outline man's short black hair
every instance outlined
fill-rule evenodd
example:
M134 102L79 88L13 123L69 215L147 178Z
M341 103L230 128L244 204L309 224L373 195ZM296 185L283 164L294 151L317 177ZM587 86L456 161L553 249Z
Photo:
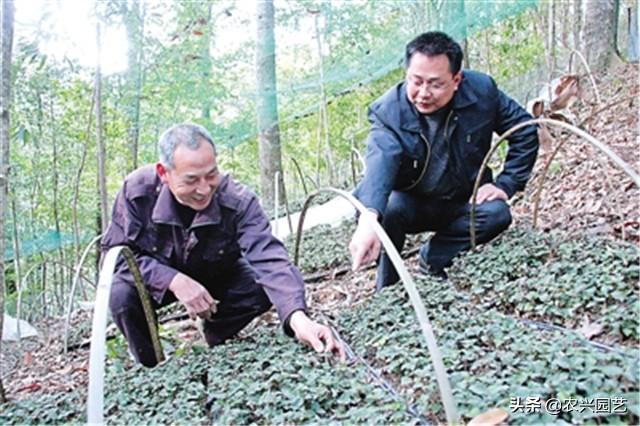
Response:
M409 65L411 58L415 52L419 52L427 56L434 56L444 54L449 58L449 68L452 74L456 74L460 71L462 62L463 54L461 47L458 43L445 33L437 31L432 31L421 34L408 43L406 47L404 64L406 69Z

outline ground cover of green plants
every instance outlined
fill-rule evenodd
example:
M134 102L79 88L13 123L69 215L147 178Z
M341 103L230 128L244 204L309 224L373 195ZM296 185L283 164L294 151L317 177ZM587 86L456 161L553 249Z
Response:
M113 364L107 369L107 384L105 392L105 415L108 424L271 424L351 422L365 423L373 417L387 423L407 423L410 419L397 401L381 389L370 385L364 371L345 364L336 364L326 356L318 355L283 334L279 328L265 327L247 337L210 350L194 350L188 354L172 358L166 363L154 369L138 367L125 371ZM64 423L86 422L84 399L81 392L71 392L65 394L51 395L37 400L6 404L0 408L0 424Z
M561 233L542 233L515 227L506 233L496 242L483 246L478 251L459 258L450 272L451 279L457 288L468 293L472 303L482 309L493 309L522 318L547 321L551 323L576 329L582 326L586 316L590 323L602 325L605 340L637 346L640 342L640 301L638 284L640 280L640 251L638 247L630 244L593 237L571 237Z
M449 281L420 278L416 281L435 331L463 421L496 406L510 412L510 424L566 423L571 424L638 424L640 414L637 286L639 275L637 247L598 239L570 238L560 234L544 234L515 228L496 241L460 258L451 270ZM407 403L433 424L445 420L429 355L412 308L401 284L383 290L363 305L337 314L332 323L357 354L390 382L397 395L379 386L361 360L343 366L296 343L275 327L259 327L244 338L210 350L193 348L152 371L139 367L128 369L114 358L108 364L104 411L109 424L247 424L354 423L415 424L416 418L406 412ZM0 406L0 424L74 423L86 421L84 388ZM541 410L535 413L511 412L513 398L539 398L542 404L551 399L584 402L597 398L617 398L625 400L626 413L596 412L592 409L566 410L554 415ZM576 330L585 314L593 324L603 324L603 330L594 340L607 343L608 349L595 346ZM322 244L333 244L327 236L316 238L317 253L328 252ZM529 321L564 327L532 327Z
M576 333L533 328L495 309L487 309L474 305L468 295L453 288L450 282L419 279L417 283L433 325L461 414L467 420L496 406L510 412L512 398L539 398L542 403L554 397L560 400L621 397L627 400L628 414L620 416L595 414L590 411L562 413L559 417L541 413L511 412L510 424L536 424L562 421L577 423L589 422L637 424L640 407L638 388L638 354L636 349L622 348L617 351L602 351L592 346ZM377 368L425 415L435 421L445 421L428 352L407 296L400 285L384 290L370 303L340 317L339 331L367 361Z
M333 268L348 268L352 264L348 246L350 239L356 228L355 220L347 218L339 226L319 225L303 232L300 245L298 268L305 274L310 274L322 271L329 271ZM296 235L292 234L286 238L284 242L289 252L293 256L295 248ZM405 250L416 246L423 235L408 235Z
M305 274L309 274L321 271L329 271L333 268L350 264L350 256L347 247L350 235L355 231L355 222L352 220L345 220L339 226L333 227L329 225L319 225L309 230L303 231L302 238L300 243L298 268ZM293 256L295 249L296 235L292 234L286 238L284 242L289 252Z

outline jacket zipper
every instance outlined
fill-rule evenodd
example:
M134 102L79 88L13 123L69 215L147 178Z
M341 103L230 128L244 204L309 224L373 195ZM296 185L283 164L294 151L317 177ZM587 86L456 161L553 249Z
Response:
M419 184L419 183L423 178L426 172L428 165L430 157L431 152L431 148L429 143L426 137L422 132L419 133L421 139L424 143L426 147L426 154L425 163L423 168L417 180L411 184L404 188L399 189L399 191L407 191L412 189ZM445 121L444 134L446 142L449 147L449 142L448 127L450 119L453 114L453 110L451 110L448 115Z
M456 156L454 150L456 149L451 145L451 141L449 137L448 128L449 121L453 113L453 110L451 110L445 122L445 134L444 134L447 145L449 152L450 157L450 161L454 170L454 177L459 187L464 188L464 179L462 182L461 179L462 173L461 173L456 160ZM465 167L465 175L468 174Z
M445 121L445 126L444 131L445 139L449 147L449 142L448 126L450 119L453 114L453 108L449 113Z
M426 154L425 163L422 170L419 175L418 179L411 184L406 187L399 189L399 191L407 191L412 189L417 186L424 176L426 172L428 165L430 157L431 150L430 145L426 137L420 131L420 139L424 142L426 149Z

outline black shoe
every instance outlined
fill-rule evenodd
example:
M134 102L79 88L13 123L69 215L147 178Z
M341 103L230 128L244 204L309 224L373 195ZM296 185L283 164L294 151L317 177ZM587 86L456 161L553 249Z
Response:
M444 269L436 269L429 265L426 260L426 244L421 247L419 254L419 272L423 275L427 277L433 277L444 280L444 281L448 280L448 276Z

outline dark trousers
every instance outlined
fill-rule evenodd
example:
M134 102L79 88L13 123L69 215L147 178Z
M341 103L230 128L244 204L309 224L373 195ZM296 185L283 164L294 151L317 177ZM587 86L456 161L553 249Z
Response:
M244 258L240 258L230 270L217 276L214 282L202 283L207 289L214 299L218 300L217 311L213 316L211 321L204 321L204 333L208 345L212 346L220 344L234 335L248 324L252 319L268 310L272 306L262 287L256 283L254 271ZM136 289L129 279L115 281L116 276L112 285L110 299L110 308L114 321L127 340L131 353L137 361L148 367L156 366L157 362L153 348L145 315ZM174 303L176 299L172 292L167 290L161 304L152 299L154 311L161 307Z
M406 234L413 234L428 231L435 231L435 235L421 249L420 254L432 272L438 274L451 265L454 257L462 251L467 250L471 247L469 228L471 204L463 202L432 200L402 192L393 191L389 199L382 224L399 253L404 245ZM477 243L485 243L494 238L511 224L511 214L507 202L495 200L476 205L475 223ZM378 289L397 282L400 278L385 251L380 255L376 285Z

